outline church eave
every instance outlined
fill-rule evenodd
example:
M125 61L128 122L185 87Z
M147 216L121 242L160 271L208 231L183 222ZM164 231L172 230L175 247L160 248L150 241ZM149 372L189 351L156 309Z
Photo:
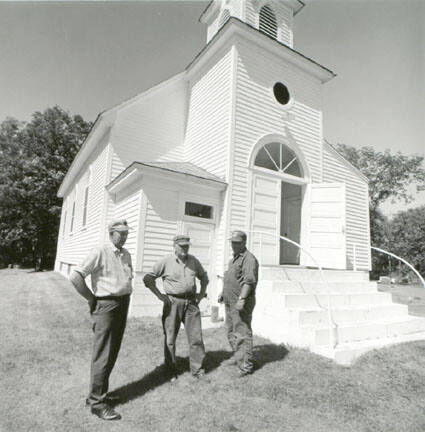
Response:
M334 72L285 44L261 32L257 29L235 17L231 17L226 23L214 36L209 42L198 54L185 69L189 73L196 69L203 63L207 61L209 57L219 50L227 41L236 36L242 36L253 43L286 60L311 74L324 83L337 76Z

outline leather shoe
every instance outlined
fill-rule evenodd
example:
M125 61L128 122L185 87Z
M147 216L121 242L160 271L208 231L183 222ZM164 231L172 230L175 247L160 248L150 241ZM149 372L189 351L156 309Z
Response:
M246 376L252 374L252 371L248 371L240 369L236 372L236 373L235 377L237 378L241 378Z
M105 402L109 404L119 404L120 400L120 397L117 395L107 395L105 399ZM89 399L87 398L86 397L85 403L86 407L89 407L90 405Z
M95 415L104 420L119 420L121 419L121 415L112 408L107 406L105 407L100 408L92 407L91 409L91 413Z

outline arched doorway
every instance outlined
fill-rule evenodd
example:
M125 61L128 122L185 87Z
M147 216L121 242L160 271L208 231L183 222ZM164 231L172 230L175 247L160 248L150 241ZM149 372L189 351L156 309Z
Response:
M303 203L305 191L305 186L308 182L305 165L301 155L284 142L280 140L257 144L251 159L252 183L252 196L251 229L253 234L251 247L261 258L263 264L272 265L289 264L296 265L300 264L300 253L299 248L279 239L279 235L284 236L298 243L302 242L302 235ZM261 236L254 233L262 231L271 235Z

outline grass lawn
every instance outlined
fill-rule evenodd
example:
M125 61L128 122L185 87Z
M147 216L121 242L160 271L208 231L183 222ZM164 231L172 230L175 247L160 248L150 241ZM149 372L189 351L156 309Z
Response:
M111 377L110 388L123 399L117 410L124 416L120 422L106 422L94 417L84 405L88 384L91 343L91 326L87 306L63 277L52 272L34 273L27 270L0 270L1 313L0 318L1 345L0 358L1 371L0 386L0 431L153 431L218 431L222 432L241 431L302 431L344 431L425 432L425 342L408 343L369 353L361 358L350 368L339 366L308 351L277 346L263 339L255 339L258 368L254 375L235 380L230 370L219 365L229 355L223 328L204 330L204 337L207 350L207 369L210 382L194 382L188 371L186 339L183 331L178 340L178 352L183 371L178 380L172 383L164 380L158 367L162 362L162 332L159 319L130 319L116 366Z

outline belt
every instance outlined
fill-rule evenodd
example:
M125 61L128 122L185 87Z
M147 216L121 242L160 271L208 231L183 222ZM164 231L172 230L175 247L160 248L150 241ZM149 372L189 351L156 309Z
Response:
M167 293L167 296L169 296L180 299L184 299L188 300L193 299L195 298L195 294L193 293L174 294L171 294Z
M124 294L126 295L118 296L111 296L113 295L108 296L104 296L96 297L96 300L123 300L129 297L131 295L129 294Z

